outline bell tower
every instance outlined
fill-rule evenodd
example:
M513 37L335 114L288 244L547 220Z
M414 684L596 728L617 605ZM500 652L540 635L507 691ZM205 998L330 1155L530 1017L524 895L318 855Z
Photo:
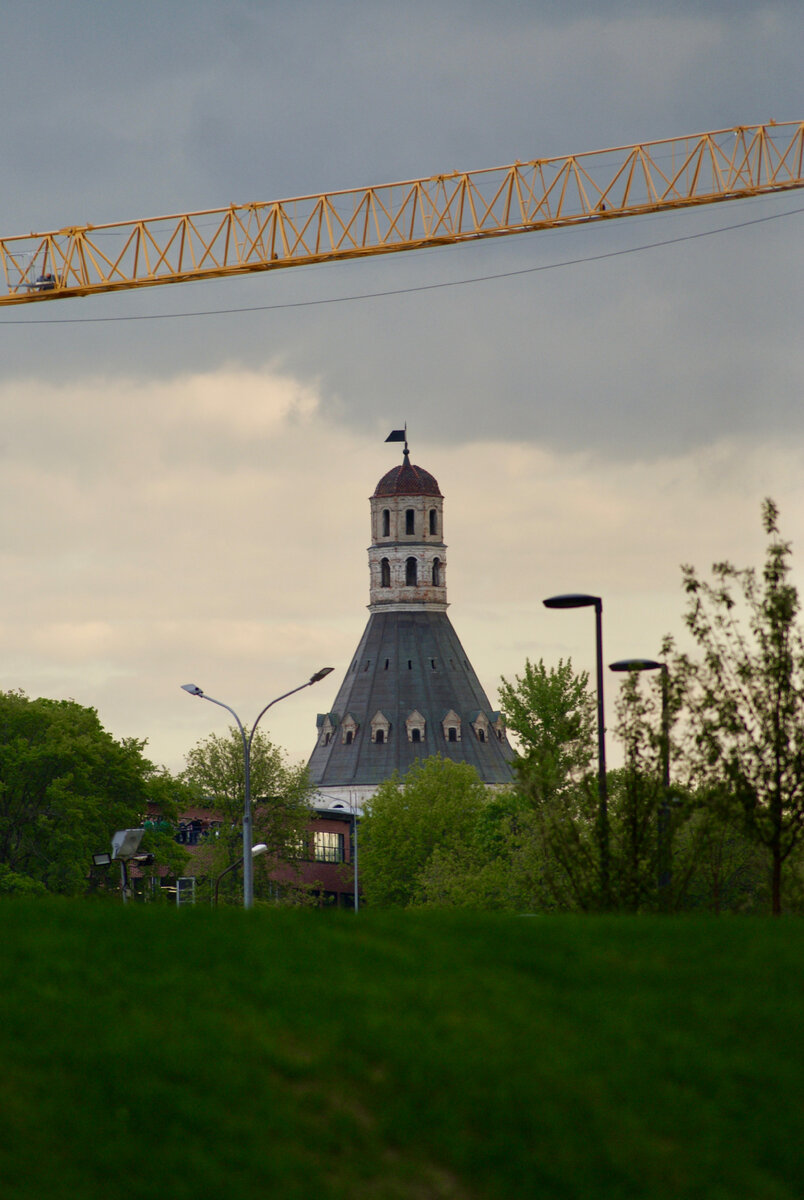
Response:
M437 754L473 764L484 784L499 785L511 782L511 750L500 712L494 711L447 616L446 547L444 540L444 499L435 477L411 462L406 434L399 430L389 440L404 440L403 462L382 476L370 498L371 542L369 549L369 621L330 712L318 715L316 743L308 767L320 801L334 808L361 807L381 782L396 772L403 776L416 759Z
M427 472L410 464L408 446L405 442L403 464L382 476L370 500L372 543L369 550L370 588L369 612L412 610L438 612L446 612L446 547L443 540L443 499L436 480Z

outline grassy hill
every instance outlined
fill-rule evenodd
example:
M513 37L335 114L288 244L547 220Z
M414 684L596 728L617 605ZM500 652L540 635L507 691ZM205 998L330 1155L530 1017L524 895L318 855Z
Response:
M74 902L5 902L0 909L0 1194L7 1200L130 1198L276 1197L280 1200L400 1200L652 1197L758 1200L804 1196L804 1052L801 1038L804 922L760 920L501 917L440 912L351 914L287 910L182 910Z

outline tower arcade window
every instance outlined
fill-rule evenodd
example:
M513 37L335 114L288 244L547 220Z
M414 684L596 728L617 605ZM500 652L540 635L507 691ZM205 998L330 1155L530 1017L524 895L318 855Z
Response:
M437 532L437 509L429 509L429 531L431 535L435 535Z
M390 536L390 510L385 508L382 512L382 536L386 537Z
M417 586L417 559L411 555L406 561L406 586L413 587Z
M441 586L441 563L439 558L434 558L432 566L432 582L433 586Z
M415 531L414 522L415 513L414 509L407 509L405 514L406 526L405 531L407 535L413 535Z
M391 583L390 568L390 564L389 559L383 558L381 561L381 587L386 588L390 587Z

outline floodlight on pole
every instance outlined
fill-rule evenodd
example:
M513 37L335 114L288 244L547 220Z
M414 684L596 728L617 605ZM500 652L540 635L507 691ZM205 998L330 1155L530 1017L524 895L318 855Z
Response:
M603 907L608 908L610 904L609 854L609 832L606 767L602 640L602 597L581 593L569 593L552 596L542 601L547 608L564 609L591 607L595 608L596 644L598 763L598 834L600 889L600 900Z
M666 662L643 658L622 659L609 665L609 669L615 672L635 672L661 670L661 736L662 758L662 800L660 805L657 835L658 849L658 882L660 907L666 910L672 874L671 854L669 836L670 789L670 743L669 720L669 670Z
M244 908L253 908L253 862L250 850L252 842L251 769L251 752L254 735L261 719L269 709L280 701L322 680L335 669L331 667L324 667L312 675L309 680L270 701L260 712L254 722L248 735L238 715L231 706L206 694L200 686L190 683L179 686L189 694L204 699L223 708L233 716L237 725L243 745L245 778L244 785L245 795L244 802L243 825Z

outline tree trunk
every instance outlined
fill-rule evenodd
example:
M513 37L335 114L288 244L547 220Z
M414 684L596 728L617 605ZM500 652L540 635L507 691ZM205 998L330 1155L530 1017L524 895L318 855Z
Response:
M781 884L782 862L781 851L779 845L772 845L772 915L777 916L781 916Z

